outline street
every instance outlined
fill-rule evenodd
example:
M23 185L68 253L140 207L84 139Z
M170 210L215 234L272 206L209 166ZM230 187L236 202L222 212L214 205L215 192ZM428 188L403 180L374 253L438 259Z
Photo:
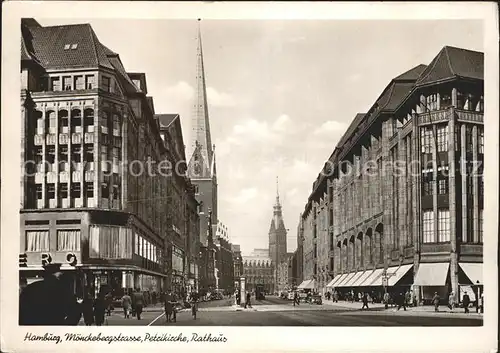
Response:
M460 313L424 313L412 311L395 311L395 309L384 310L377 308L366 310L329 305L316 305L304 304L294 307L291 302L274 297L269 297L262 301L252 302L252 309L237 309L232 305L234 299L226 299L200 303L197 319L193 320L190 309L177 313L177 323L167 323L161 307L149 308L143 314L140 321L135 318L125 319L118 307L108 319L108 325L113 326L263 326L481 326L483 322L482 317L473 314L467 317Z

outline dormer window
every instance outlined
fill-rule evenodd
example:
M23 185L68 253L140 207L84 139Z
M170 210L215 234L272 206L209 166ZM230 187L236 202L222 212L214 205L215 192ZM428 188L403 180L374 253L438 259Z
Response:
M71 46L70 44L66 44L65 43L64 50L69 50Z
M72 44L71 47L72 51L73 50L77 49L78 45L79 44Z

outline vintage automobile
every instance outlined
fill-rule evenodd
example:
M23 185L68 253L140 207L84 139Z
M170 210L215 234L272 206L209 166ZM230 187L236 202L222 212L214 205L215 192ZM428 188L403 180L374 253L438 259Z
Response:
M312 295L310 298L310 303L313 304L322 305L322 297L319 295Z

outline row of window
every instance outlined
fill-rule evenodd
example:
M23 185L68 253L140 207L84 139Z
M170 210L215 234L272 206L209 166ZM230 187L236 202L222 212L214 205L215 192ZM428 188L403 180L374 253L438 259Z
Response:
M74 76L50 77L50 85L49 90L56 91L84 90L88 90L96 88L95 81L95 75L76 75Z
M94 132L94 113L93 109L89 108L84 109L82 120L81 109L75 108L71 110L71 116L69 116L68 110L63 109L58 112L51 110L46 112L45 119L43 117L43 113L40 111L35 111L35 115L37 123L37 134L43 134L46 132L52 134L57 133L57 125L59 125L59 133L69 133L69 123L71 122L71 133Z
M133 244L132 231L130 228L123 227L103 226L90 226L89 243L89 258L116 259L132 259L132 248Z
M154 244L139 234L135 233L134 237L135 243L134 249L134 253L148 260L159 264L161 260L162 256L162 250L160 249Z
M425 211L423 214L423 221L422 225L423 229L423 243L433 243L446 242L450 241L450 232L451 228L450 219L450 215L449 210L438 210L438 218L437 231L435 231L434 215L434 211Z
M445 125L441 124L436 126L436 136L434 137L434 133L433 126L426 126L421 129L421 152L428 154L432 153L434 139L436 143L437 152L444 152L448 151L449 133L449 129L447 124ZM473 125L469 124L465 124L465 142L466 152L473 153ZM484 128L478 125L477 130L477 137L478 153L484 154ZM459 149L461 139L460 126L458 123L455 127L455 150L458 151Z
M28 230L26 233L25 251L30 252L39 252L50 251L50 234L49 230ZM56 237L57 235L57 251L80 251L80 246L81 237L80 230L57 230Z

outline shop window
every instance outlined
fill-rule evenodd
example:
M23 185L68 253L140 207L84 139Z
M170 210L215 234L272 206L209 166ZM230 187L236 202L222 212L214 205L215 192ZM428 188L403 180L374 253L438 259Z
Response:
M31 230L26 232L26 252L36 252L49 251L49 230Z
M57 251L80 251L80 230L57 230Z

